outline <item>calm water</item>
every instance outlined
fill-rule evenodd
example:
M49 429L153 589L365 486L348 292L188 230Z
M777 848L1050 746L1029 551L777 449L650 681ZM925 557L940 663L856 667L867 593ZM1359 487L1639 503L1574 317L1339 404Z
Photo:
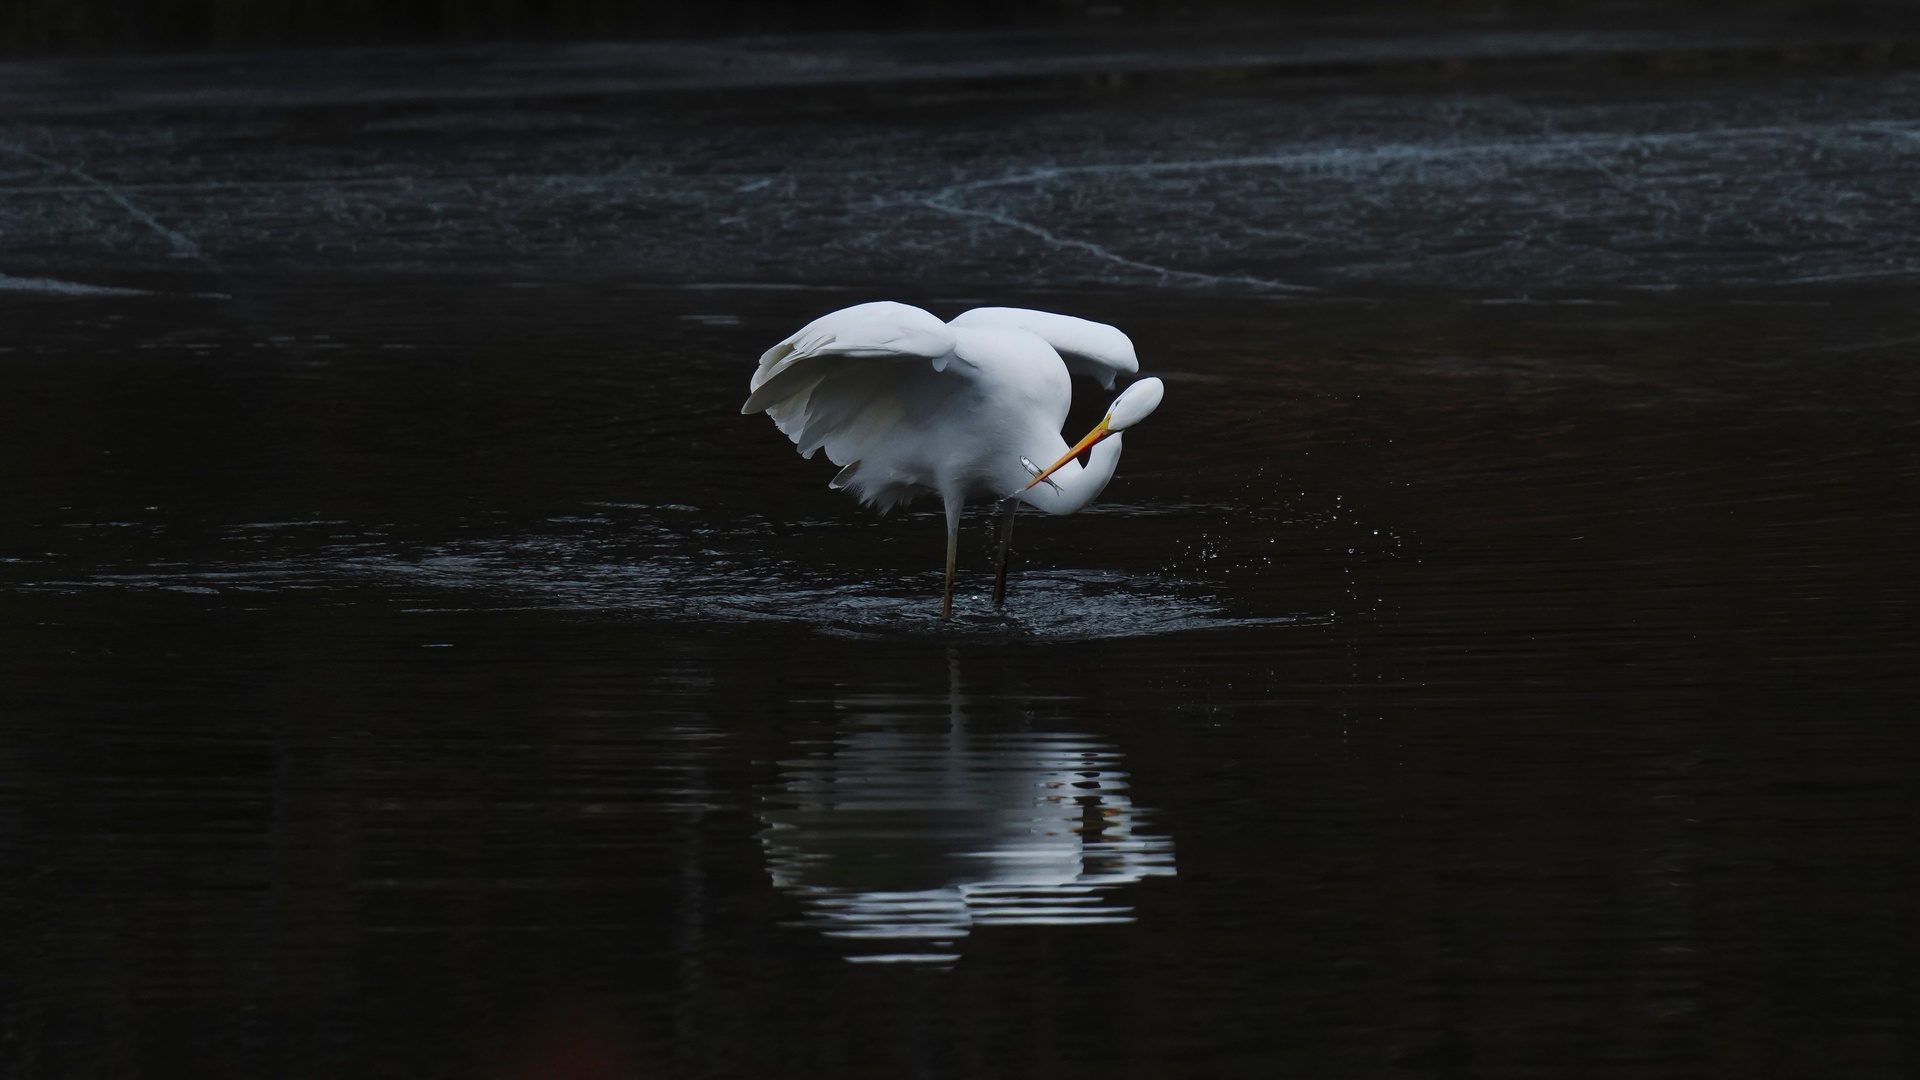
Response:
M18 1076L1021 1076L1910 1075L1917 1058L1915 628L1920 457L1911 297L1856 289L1238 299L1119 289L1018 298L1123 324L1169 390L1098 507L1069 519L1022 516L1008 609L990 609L985 514L967 523L959 619L936 619L942 533L933 507L880 521L824 486L833 470L737 410L757 351L854 292L307 278L228 298L21 295L5 301L0 377L0 984L0 1059ZM949 315L971 296L903 295Z
M0 1076L241 1078L1905 1076L1920 1071L1920 733L1920 566L1919 38L1890 22L1828 23L1741 11L1680 24L1300 22L1251 34L986 35L0 62ZM968 521L956 620L936 619L944 535L936 507L876 520L741 403L754 357L818 313L886 295L948 315L982 302L1048 307L1120 324L1169 389L1102 501L1081 516L1020 518L1009 606L991 609L986 515ZM1083 386L1070 437L1095 421L1106 396Z

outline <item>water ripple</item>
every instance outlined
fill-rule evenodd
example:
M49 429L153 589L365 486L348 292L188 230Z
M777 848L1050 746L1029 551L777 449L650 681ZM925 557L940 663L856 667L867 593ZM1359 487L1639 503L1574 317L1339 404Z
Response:
M262 522L233 527L230 538L248 557L191 564L157 562L135 569L103 568L74 577L16 582L14 588L45 590L112 588L203 594L240 593L274 594L371 588L386 591L406 611L543 610L641 619L725 623L801 623L830 634L860 636L913 633L1081 639L1147 635L1224 626L1283 625L1325 618L1292 614L1256 618L1234 613L1201 583L1163 575L1105 569L1063 568L1026 570L1018 575L1006 607L993 609L984 572L963 576L953 621L938 619L939 571L873 571L849 580L843 567L804 564L768 552L762 525L671 524L660 518L612 522L602 517L567 517L545 521L545 531L412 545L377 536L339 541L340 522Z

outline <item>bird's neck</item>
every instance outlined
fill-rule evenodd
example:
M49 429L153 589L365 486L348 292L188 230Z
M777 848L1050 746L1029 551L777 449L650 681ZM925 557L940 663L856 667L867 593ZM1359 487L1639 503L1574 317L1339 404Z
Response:
M1121 455L1123 434L1115 433L1094 446L1089 453L1087 466L1082 467L1078 461L1070 462L1055 472L1050 479L1059 486L1057 490L1045 482L1024 491L1019 497L1028 504L1052 514L1061 515L1077 512L1099 496L1113 476ZM1066 449L1063 442L1061 452Z

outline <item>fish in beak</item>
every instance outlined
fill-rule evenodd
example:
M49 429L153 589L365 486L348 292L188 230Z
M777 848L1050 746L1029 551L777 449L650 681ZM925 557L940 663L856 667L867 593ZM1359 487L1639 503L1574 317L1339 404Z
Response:
M1090 433L1052 465L1040 473L1024 490L1028 490L1044 481L1051 483L1049 477L1067 463L1113 433L1110 426L1113 414L1109 413L1107 417L1103 418Z

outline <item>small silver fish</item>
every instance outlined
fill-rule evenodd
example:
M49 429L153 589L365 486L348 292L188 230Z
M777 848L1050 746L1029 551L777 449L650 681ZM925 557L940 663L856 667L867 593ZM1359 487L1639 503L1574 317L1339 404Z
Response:
M1023 455L1018 458L1022 466L1028 471L1029 475L1038 478L1045 471L1028 458ZM1058 484L1049 476L1044 482L1057 492L1061 491Z

